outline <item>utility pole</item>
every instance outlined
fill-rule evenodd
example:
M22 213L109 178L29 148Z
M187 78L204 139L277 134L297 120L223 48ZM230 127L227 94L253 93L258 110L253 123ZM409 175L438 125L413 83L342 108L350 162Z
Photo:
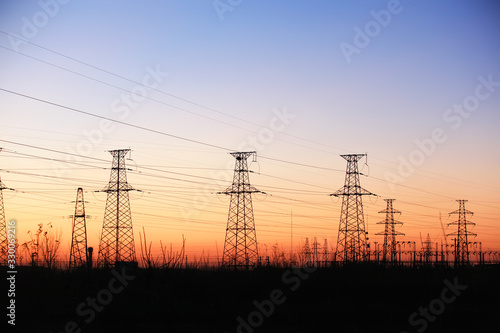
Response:
M367 242L364 219L362 199L362 195L375 195L360 186L358 166L358 161L367 154L349 154L340 156L347 160L347 163L344 187L330 195L337 197L342 196L342 207L337 242L337 252L339 261L348 262L360 262L366 260Z
M236 160L232 185L223 192L219 192L219 194L231 195L224 247L222 262L222 267L236 268L250 268L257 264L259 258L252 202L252 193L263 193L250 185L248 166L247 159L251 156L256 157L256 151L249 152L236 152L230 153Z
M107 198L99 249L97 266L108 267L121 262L126 262L137 263L136 256L131 213L129 197L129 191L135 190L132 186L128 184L126 175L125 158L130 149L122 149L109 151L113 158L109 184L100 192L107 192Z

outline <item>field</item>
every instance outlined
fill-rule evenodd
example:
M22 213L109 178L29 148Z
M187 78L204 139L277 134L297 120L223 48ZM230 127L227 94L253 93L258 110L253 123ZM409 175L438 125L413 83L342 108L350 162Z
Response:
M323 268L307 267L283 268L263 267L247 271L212 269L129 269L93 270L91 274L86 271L49 270L39 267L18 267L16 286L16 332L285 332L495 332L498 321L500 290L500 266L488 266L457 269L433 267L385 267L378 265L355 266Z

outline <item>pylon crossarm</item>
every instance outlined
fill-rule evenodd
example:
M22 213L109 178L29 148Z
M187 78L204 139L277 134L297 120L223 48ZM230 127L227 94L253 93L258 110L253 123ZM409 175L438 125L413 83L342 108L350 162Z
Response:
M453 214L463 214L461 213L465 214L474 215L474 212L467 210L462 211L458 210L456 210L454 211L449 213L449 217L450 216Z
M379 213L389 213L398 214L402 214L402 212L401 211L392 209L392 210L385 209L378 212Z
M341 196L360 195L370 195L377 196L377 195L371 192L370 192L363 188L359 186L355 185L350 187L346 186L331 194L329 195L337 197ZM357 191L352 191L352 189L354 189Z

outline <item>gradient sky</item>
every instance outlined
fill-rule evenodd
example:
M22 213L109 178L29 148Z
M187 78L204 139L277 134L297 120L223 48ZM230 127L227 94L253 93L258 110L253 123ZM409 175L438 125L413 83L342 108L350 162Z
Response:
M476 214L470 219L477 224L472 230L487 249L500 250L500 178L498 173L500 134L500 5L495 1L295 1L240 1L235 7L222 0L223 12L217 11L213 1L66 1L7 1L0 3L0 88L163 133L163 135L117 123L104 134L98 118L0 90L1 110L0 175L5 185L18 191L4 191L6 218L18 220L20 242L27 241L27 231L49 222L62 232L63 250L69 249L76 188L84 187L90 244L96 248L102 223L106 194L96 192L108 183L111 157L106 150L131 148L129 183L144 192L131 192L131 202L136 241L143 226L156 252L160 242L179 248L184 233L189 256L222 252L229 199L215 193L229 187L234 161L227 151L258 150L257 162L250 164L252 184L268 194L254 196L255 221L262 254L275 242L289 252L291 211L294 225L294 247L313 237L336 244L341 202L328 196L344 185L345 161L338 154L369 153L360 163L362 186L380 197L363 199L370 241L382 242L382 225L374 224L384 218L385 198L395 198L395 208L402 211L401 241L417 241L429 234L433 242L444 242L439 213L445 225L456 219L447 215L459 207L455 199L468 199L467 208ZM154 82L150 73L157 71L157 90L146 89L134 82ZM476 101L472 111L459 114L453 106ZM56 162L70 158L73 152L81 164ZM343 51L347 44L358 49L347 58ZM146 98L131 99L131 92L146 92ZM290 114L284 121L275 114ZM487 88L480 82L493 81ZM429 143L435 131L440 135ZM451 225L445 232L455 232ZM426 143L421 149L416 142Z

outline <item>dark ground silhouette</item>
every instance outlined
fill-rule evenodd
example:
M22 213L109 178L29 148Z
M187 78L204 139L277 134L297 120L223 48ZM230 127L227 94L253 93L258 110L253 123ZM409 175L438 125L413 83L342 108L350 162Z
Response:
M496 266L457 269L428 267L414 268L386 268L379 266L358 266L342 268L320 268L308 273L305 269L277 268L264 267L250 271L238 271L183 269L149 270L143 269L127 272L120 270L94 270L90 279L86 271L47 270L42 268L18 267L16 286L16 332L236 332L239 324L242 332L402 332L492 332L499 332L500 308L500 267ZM429 309L426 314L418 313L420 307ZM408 317L417 312L411 325Z

